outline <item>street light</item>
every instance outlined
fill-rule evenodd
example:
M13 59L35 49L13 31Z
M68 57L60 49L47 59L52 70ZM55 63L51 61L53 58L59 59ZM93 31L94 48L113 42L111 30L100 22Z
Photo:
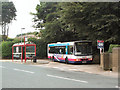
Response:
M22 30L26 29L25 28L21 28L21 45L22 43Z

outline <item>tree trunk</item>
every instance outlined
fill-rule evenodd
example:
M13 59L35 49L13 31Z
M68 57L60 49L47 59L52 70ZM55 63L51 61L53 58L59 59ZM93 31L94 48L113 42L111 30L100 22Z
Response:
M9 30L9 25L7 23L7 36L8 38Z
M4 24L4 30L3 35L6 35L6 24Z

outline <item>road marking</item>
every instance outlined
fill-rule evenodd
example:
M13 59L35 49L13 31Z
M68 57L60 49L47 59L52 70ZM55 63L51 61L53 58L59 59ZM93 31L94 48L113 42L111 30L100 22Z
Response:
M68 78L57 76L47 74L47 76L56 78L68 80L75 81L77 82L88 83L87 81L78 80L74 79Z
M120 88L119 86L115 86L115 88Z
M58 67L52 67L58 69L60 68Z
M29 73L34 74L34 72L25 70L21 70L16 68L13 69L16 71L20 71Z
M65 70L63 68L59 68L59 70Z
M77 71L77 69L68 69L70 70Z
M7 67L1 66L0 67L1 68L5 68Z
M88 73L93 73L91 72L85 72Z

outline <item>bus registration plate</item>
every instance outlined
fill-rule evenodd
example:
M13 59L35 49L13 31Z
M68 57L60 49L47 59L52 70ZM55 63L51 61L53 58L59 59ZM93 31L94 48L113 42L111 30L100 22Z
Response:
M82 61L82 63L88 63L86 61Z

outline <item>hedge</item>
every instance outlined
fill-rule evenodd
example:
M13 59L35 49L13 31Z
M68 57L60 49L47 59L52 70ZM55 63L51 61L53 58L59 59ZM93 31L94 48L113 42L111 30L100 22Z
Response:
M15 40L11 39L8 39L8 41L2 41L0 44L0 48L1 46L0 51L1 51L0 54L1 54L3 59L11 59L12 57L12 45L15 43L19 43L20 41L20 39L13 39Z
M12 57L12 48L13 42L9 41L3 41L0 45L0 47L3 47L1 48L2 50L0 50L1 51L2 51L2 58L6 58L7 59Z
M43 41L45 40L33 38L29 38L28 41L30 41L36 44L36 54L37 58L46 58L47 56L47 43L45 42Z
M115 47L120 47L120 45L116 44L110 44L108 52L111 53L112 53L112 49Z

